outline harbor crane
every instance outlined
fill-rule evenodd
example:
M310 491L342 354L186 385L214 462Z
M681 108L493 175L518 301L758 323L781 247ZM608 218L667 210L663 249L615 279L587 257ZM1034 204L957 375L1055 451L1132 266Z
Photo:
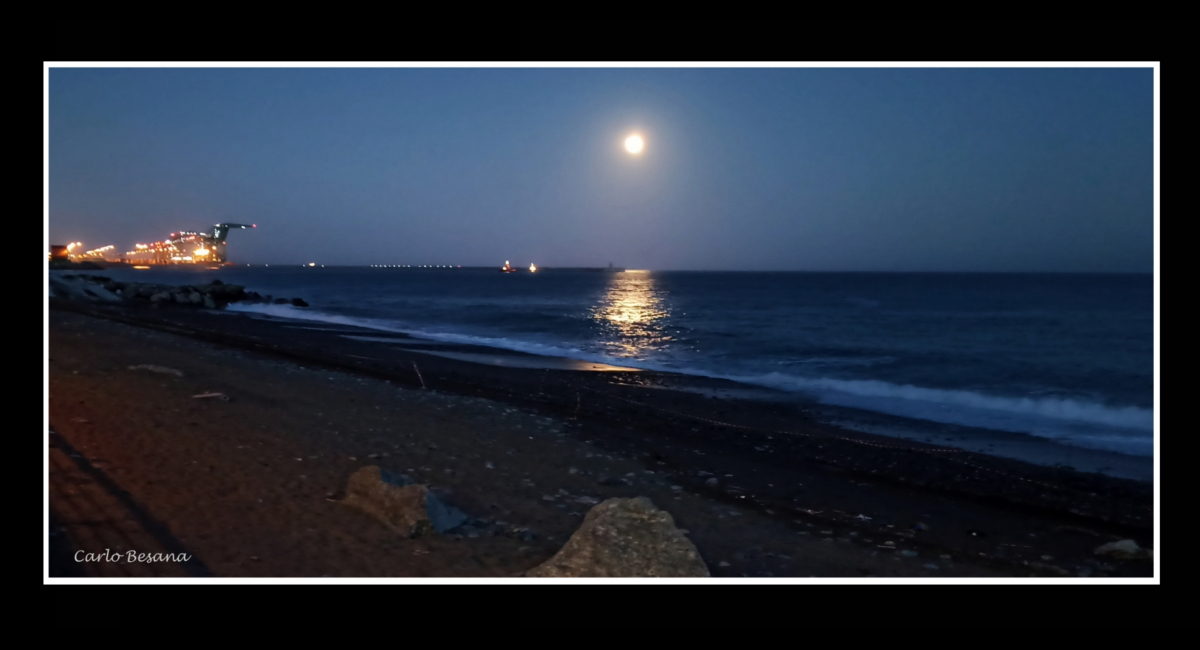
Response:
M214 225L211 232L184 231L173 233L166 240L147 244L137 244L134 251L126 253L128 261L158 264L226 264L226 249L228 232L232 229L244 229L257 228L255 224L219 223Z

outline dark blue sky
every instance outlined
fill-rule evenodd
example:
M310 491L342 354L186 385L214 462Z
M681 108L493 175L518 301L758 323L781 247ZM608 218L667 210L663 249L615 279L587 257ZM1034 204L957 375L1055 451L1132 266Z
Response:
M1153 71L1148 69L54 69L50 70L50 243L116 244L118 248L223 221L258 223L258 230L231 233L230 260L261 263L497 265L501 263L672 269L932 271L1151 271L1153 262ZM620 144L634 130L646 137L645 154L632 158Z

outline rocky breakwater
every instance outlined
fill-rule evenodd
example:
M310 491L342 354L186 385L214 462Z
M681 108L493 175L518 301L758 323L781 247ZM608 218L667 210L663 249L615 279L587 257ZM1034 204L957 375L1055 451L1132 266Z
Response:
M51 297L81 300L115 301L119 300L148 302L152 304L170 304L221 309L233 302L248 303L285 304L306 308L309 304L300 298L285 299L261 295L253 291L246 291L242 285L227 284L218 279L207 284L174 286L154 283L123 282L96 275L78 275L64 274L50 279Z

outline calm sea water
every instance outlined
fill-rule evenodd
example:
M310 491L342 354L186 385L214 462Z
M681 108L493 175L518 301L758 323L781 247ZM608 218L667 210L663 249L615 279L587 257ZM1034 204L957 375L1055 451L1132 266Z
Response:
M1150 275L995 274L865 274L722 272L592 272L555 269L507 274L488 269L441 269L228 267L219 271L188 268L108 271L107 276L174 283L201 282L214 276L275 297L304 297L312 307L246 306L247 310L403 331L427 338L730 379L781 390L809 400L919 420L1023 434L1071 446L1149 457L1153 450L1153 281Z

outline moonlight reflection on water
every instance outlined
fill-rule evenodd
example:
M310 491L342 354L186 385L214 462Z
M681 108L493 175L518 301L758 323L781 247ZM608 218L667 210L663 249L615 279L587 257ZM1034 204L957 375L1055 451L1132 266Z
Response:
M648 272L625 272L614 274L607 290L597 305L591 308L591 317L600 327L603 332L602 342L610 355L626 358L644 358L647 353L666 349L673 337L666 332L665 321L670 315L670 308L665 304L666 292L657 288L655 280Z

